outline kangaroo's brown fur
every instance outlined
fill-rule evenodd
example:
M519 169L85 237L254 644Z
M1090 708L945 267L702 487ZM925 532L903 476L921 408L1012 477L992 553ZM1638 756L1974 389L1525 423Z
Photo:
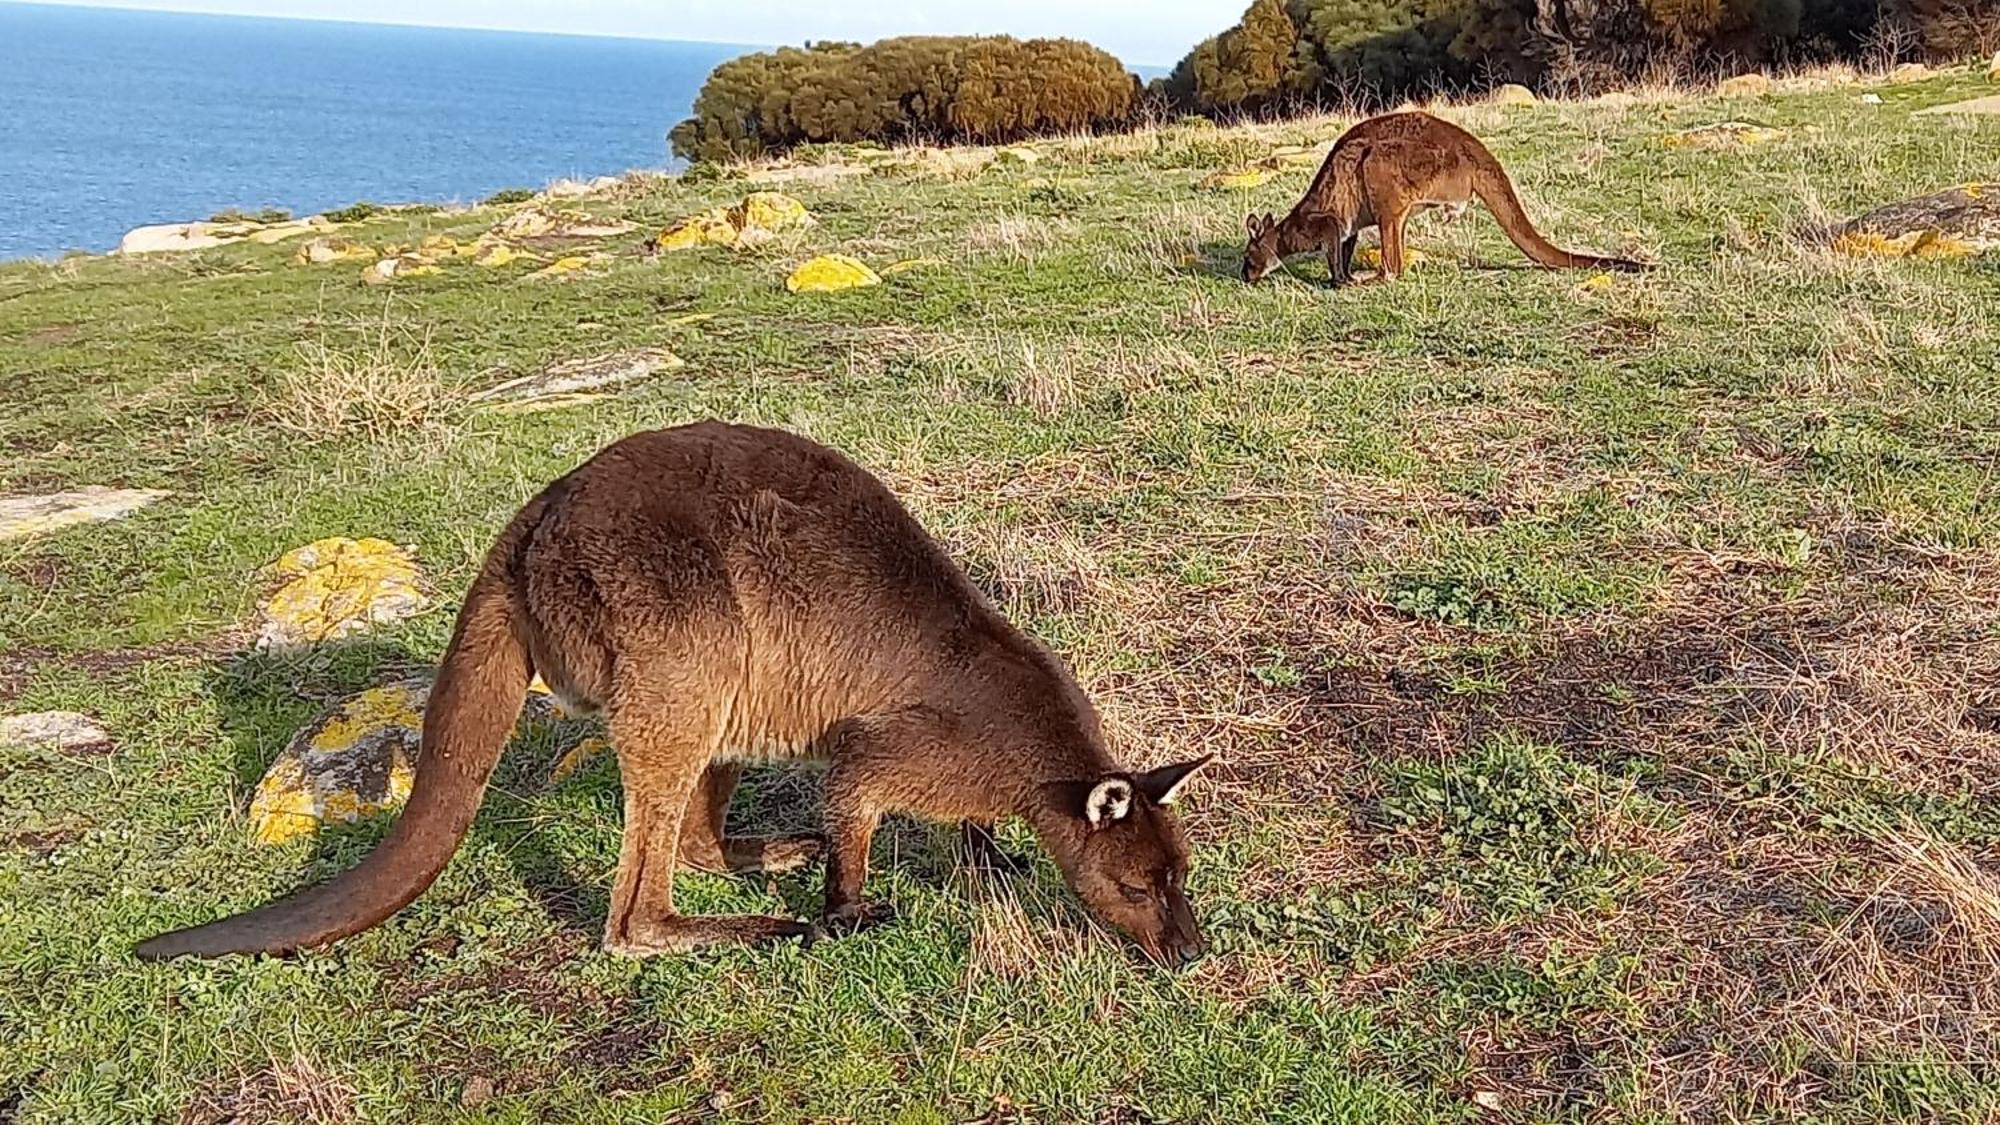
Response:
M233 918L156 937L137 947L143 958L284 952L334 941L378 923L417 897L438 875L467 831L535 672L569 703L605 709L624 784L625 828L605 933L606 948L636 955L807 934L812 927L781 916L682 916L673 907L675 866L736 870L796 866L819 851L819 838L727 839L722 818L744 760L826 759L826 928L848 929L879 915L862 897L871 837L885 812L961 821L975 851L991 851L991 826L1002 817L1026 819L1093 915L1125 932L1152 958L1171 963L1198 957L1203 943L1185 892L1188 846L1170 806L1183 781L1208 758L1132 774L1109 754L1094 709L1055 656L1007 623L879 481L841 454L784 432L707 423L632 436L612 445L528 502L497 539L469 591L431 694L411 799L392 831L361 864L328 883Z
M1501 164L1476 137L1455 125L1424 113L1404 112L1375 117L1356 124L1339 138L1299 203L1280 221L1268 214L1248 216L1243 279L1253 283L1280 267L1285 256L1316 250L1326 253L1332 285L1353 282L1352 258L1359 230L1372 225L1380 227L1382 264L1372 281L1392 280L1404 270L1405 224L1412 214L1434 205L1462 209L1475 197L1486 205L1510 239L1533 261L1545 267L1642 271L1650 267L1629 259L1573 253L1554 246L1531 225Z

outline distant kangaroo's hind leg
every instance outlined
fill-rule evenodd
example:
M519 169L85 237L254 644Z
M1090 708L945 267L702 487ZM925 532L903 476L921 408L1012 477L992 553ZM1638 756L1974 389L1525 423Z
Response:
M635 955L689 951L710 945L764 941L808 934L810 927L793 919L750 915L693 917L675 912L672 880L679 851L681 828L722 734L721 706L711 685L701 683L698 675L653 676L621 670L609 727L619 758L625 796L624 838L608 911L604 943L607 951ZM672 654L662 654L658 667L674 667ZM699 667L691 660L680 669Z
M824 848L822 838L816 833L730 838L724 831L729 803L745 768L739 763L712 761L707 767L689 803L682 825L678 850L679 862L686 867L714 873L785 872L801 867L818 857Z
M984 820L961 821L959 847L961 861L972 870L987 874L1022 874L1029 866L1026 861L1008 852L999 845L993 822Z

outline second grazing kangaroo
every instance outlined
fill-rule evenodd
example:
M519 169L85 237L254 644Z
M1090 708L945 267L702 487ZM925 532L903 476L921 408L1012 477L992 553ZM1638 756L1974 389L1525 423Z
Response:
M1243 280L1254 283L1280 267L1286 255L1322 250L1327 257L1332 285L1352 282L1352 258L1359 230L1378 225L1381 239L1381 268L1373 281L1393 280L1404 269L1404 227L1411 214L1432 206L1463 208L1475 196L1486 205L1510 239L1533 261L1545 267L1642 271L1650 267L1638 261L1570 252L1553 245L1532 226L1501 164L1475 136L1455 125L1424 113L1404 111L1363 120L1345 132L1337 141L1301 200L1281 221L1268 214L1247 216L1248 241L1243 264Z
M722 819L744 759L826 759L828 875L822 927L847 930L881 915L862 896L871 837L885 812L961 821L972 840L988 842L996 819L1019 816L1031 826L1090 912L1169 965L1197 958L1205 947L1186 893L1187 843L1170 805L1205 758L1136 773L1120 767L1107 748L1093 707L1054 655L1006 622L880 481L839 453L785 432L706 423L629 436L530 499L501 534L467 593L426 709L413 791L399 821L365 861L329 882L244 914L147 940L136 951L145 958L284 952L331 942L377 924L425 891L467 832L535 672L565 701L606 711L624 785L624 832L604 937L607 950L642 955L809 934L814 928L788 917L681 915L673 905L676 866L745 869L799 865L818 851L818 838L725 839Z

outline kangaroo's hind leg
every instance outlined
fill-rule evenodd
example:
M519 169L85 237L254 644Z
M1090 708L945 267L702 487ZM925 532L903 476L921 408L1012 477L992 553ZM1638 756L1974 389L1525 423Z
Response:
M693 917L679 914L674 908L672 884L683 826L723 733L724 692L718 685L701 683L698 660L678 661L675 653L656 653L644 668L620 670L612 707L610 733L618 754L625 795L624 837L607 916L604 944L608 951L632 955L682 952L717 944L747 943L808 934L811 927L789 918L748 915Z
M792 870L811 862L822 850L821 836L811 833L755 837L729 837L724 830L729 804L745 767L739 762L710 761L690 802L682 824L678 855L680 864L694 869L718 873L770 872L777 873Z

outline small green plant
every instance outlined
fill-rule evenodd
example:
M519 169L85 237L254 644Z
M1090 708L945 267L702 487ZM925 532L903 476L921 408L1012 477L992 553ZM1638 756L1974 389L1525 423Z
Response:
M266 208L253 213L234 208L227 208L210 216L208 221L212 223L243 223L274 224L288 221L293 217L289 210L278 208Z
M1511 737L1502 737L1461 758L1442 763L1406 759L1390 764L1379 812L1395 839L1404 867L1420 873L1426 892L1475 899L1500 916L1542 913L1559 904L1582 905L1608 900L1652 862L1646 855L1604 842L1602 819L1608 815L1650 813L1650 804L1632 793L1629 783L1617 782L1547 746Z
M524 203L533 200L536 194L532 189L516 187L499 190L486 197L481 204L485 206L497 206Z

